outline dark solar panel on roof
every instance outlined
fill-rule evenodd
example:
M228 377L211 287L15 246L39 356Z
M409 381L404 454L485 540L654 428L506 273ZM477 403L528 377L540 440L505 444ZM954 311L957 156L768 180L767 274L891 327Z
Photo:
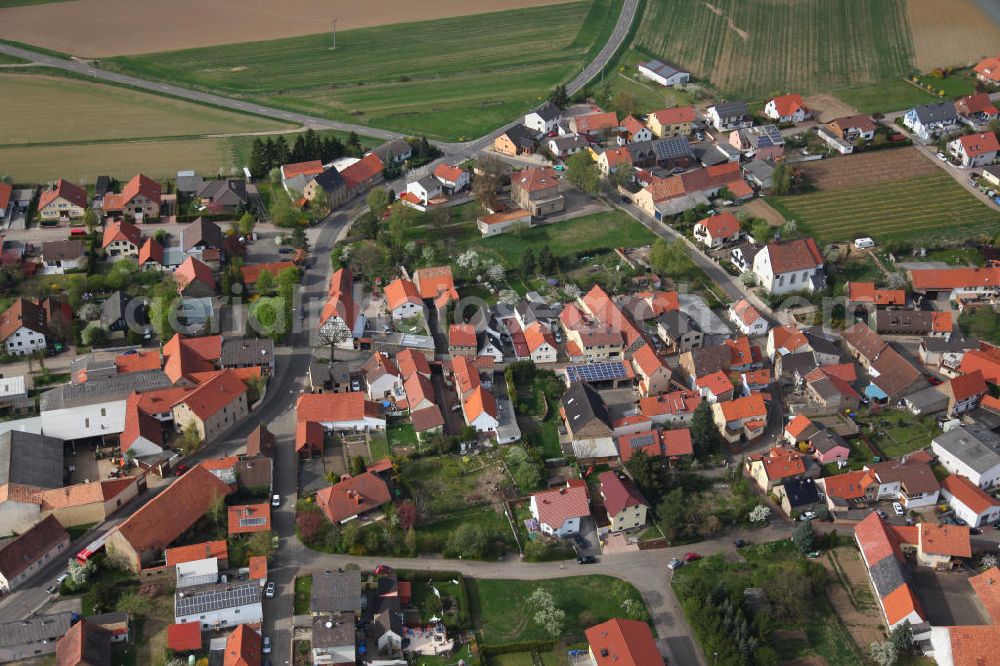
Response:
M654 442L654 434L652 432L630 439L630 448L643 448L652 445Z
M604 363L596 363L566 366L566 370L567 376L571 382L580 381L594 382L609 381L620 379L624 379L628 377L628 372L624 364L620 362L608 362Z

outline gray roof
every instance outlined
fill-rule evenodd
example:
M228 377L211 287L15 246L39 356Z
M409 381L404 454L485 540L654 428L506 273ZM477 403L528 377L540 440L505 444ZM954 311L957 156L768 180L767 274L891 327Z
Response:
M749 111L746 102L734 100L720 102L714 105L717 113L721 118L740 116L749 116Z
M640 64L647 69L665 78L669 78L684 71L672 65L663 62L655 59Z
M937 386L930 386L905 396L905 401L911 405L922 414L932 413L945 410L948 406L949 398L946 393Z
M354 614L345 613L332 616L317 617L314 621L312 631L312 648L329 648L343 646L354 645L356 634Z
M518 148L531 147L535 146L535 135L534 131L521 124L513 126L504 133Z
M1000 166L987 166L983 167L983 171L992 175L996 177L1000 178Z
M235 179L224 179L222 180L214 180L204 183L198 193L199 197L211 200L214 204L233 207L245 204L248 200L246 184L243 180Z
M52 642L56 641L68 632L71 626L72 613L67 612L36 616L21 620L0 624L0 647L5 648L38 643L44 640Z
M198 192L201 188L203 184L203 178L192 171L181 171L177 172L176 183L176 188L178 192L193 194Z
M341 612L356 612L360 610L361 602L361 572L355 569L338 572L328 572L313 574L312 591L310 609L312 613Z
M67 239L69 240L46 241L42 243L42 258L47 261L66 260L75 260L80 258L83 253L83 246L82 241L75 239Z
M108 299L101 305L101 309L100 322L104 327L109 328L114 324L124 317L129 299L128 295L121 291L116 291L110 295Z
M957 120L957 113L952 102L941 102L939 103L932 103L915 107L913 110L921 124L926 125L945 122L953 122Z
M562 113L561 109L550 101L548 101L533 112L541 117L544 121L549 122L561 117Z
M223 234L221 229L217 224L202 217L199 217L181 229L181 246L186 252L197 245L222 249L224 244Z
M883 598L910 580L908 569L894 555L888 555L872 565L869 572L879 596Z
M549 141L555 144L558 150L562 152L574 149L581 149L587 147L588 143L584 137L576 134L570 134L551 138Z
M175 593L175 616L179 617L200 614L221 609L238 607L261 602L262 589L256 580L224 583L214 583L184 588Z
M0 434L0 485L12 483L49 489L63 487L63 440L22 431L11 430Z
M570 427L576 429L594 420L598 420L610 429L611 425L610 415L604 402L599 393L588 382L574 382L565 393L561 400L566 416L566 421Z
M781 376L791 378L797 372L800 376L804 376L809 372L816 368L817 364L812 351L803 351L799 352L791 353L780 356L781 372Z
M314 179L320 187L322 187L326 192L331 193L335 192L345 186L345 181L337 169L331 166L326 169Z
M821 453L825 453L837 446L848 448L847 443L840 436L833 432L825 429L821 429L809 438L809 444L815 448Z
M527 325L539 320L543 323L558 318L558 313L550 306L546 304L529 301L522 301L515 304L515 309L519 316L524 320Z
M815 482L811 477L807 479L796 479L787 481L782 484L791 508L804 507L819 502L819 492Z
M274 342L269 338L225 338L222 343L220 360L223 367L272 364L274 359Z
M979 348L980 344L979 340L974 338L966 338L953 333L949 338L935 337L926 337L921 340L921 345L927 350L931 352L963 352Z
M932 444L941 448L979 473L983 473L1000 464L1000 437L988 429L978 424L973 424L966 426L958 426L934 438Z
M98 379L81 384L62 385L45 392L41 395L40 404L42 412L112 401L125 400L131 392L145 392L169 387L173 385L161 369L130 373L102 379Z
M405 155L412 154L412 147L404 138L397 138L386 142L375 148L374 151L383 161L393 161Z
M813 350L818 353L824 354L839 355L841 351L839 345L833 340L825 336L819 328L815 327L803 332Z
M652 146L658 161L666 161L682 157L691 157L692 153L690 145L688 141L685 137L672 137L652 141Z
M658 318L657 322L667 333L671 338L675 340L692 331L700 331L700 327L690 315L679 310L673 310L665 313Z
M440 182L435 178L431 176L426 176L421 178L416 181L423 189L429 192L436 189L440 189Z

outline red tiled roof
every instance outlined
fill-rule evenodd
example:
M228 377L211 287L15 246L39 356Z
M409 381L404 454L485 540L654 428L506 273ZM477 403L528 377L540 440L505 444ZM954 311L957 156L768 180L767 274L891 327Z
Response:
M260 666L262 661L262 638L259 633L246 624L240 624L227 638L222 666Z
M983 606L994 623L1000 623L1000 568L993 566L985 571L969 578L969 582Z
M120 221L114 221L107 225L103 237L102 248L107 248L113 241L126 241L134 245L138 248L142 245L141 233L137 226L128 222Z
M779 117L785 117L793 115L799 109L807 110L802 97L798 94L788 94L777 96L772 99Z
M203 559L211 558L228 559L228 546L226 540L218 540L165 549L165 563L170 566Z
M456 386L460 397L466 396L480 385L480 379L478 369L468 357L463 356L459 356L452 359L452 370L454 377Z
M261 273L266 270L275 278L284 270L288 268L296 268L296 264L291 261L280 261L276 262L271 262L255 264L246 264L241 267L242 276L245 284L250 285L255 284L259 278Z
M639 451L643 451L648 457L659 457L664 455L663 446L663 439L661 431L653 429L632 433L621 436L618 441L619 455L623 463L628 461Z
M425 355L411 348L407 348L397 354L396 358L397 366L404 379L415 373L419 373L425 375L430 375L431 372L429 363Z
M616 113L612 112L598 112L574 117L575 126L578 133L594 132L611 129L619 126L619 122Z
M449 347L470 347L474 348L477 346L475 326L469 324L451 324L449 328Z
M1000 142L994 132L986 132L960 136L959 141L966 155L970 157L975 157L987 153L1000 151Z
M109 630L86 619L81 619L72 625L67 633L57 641L55 666L95 666L99 664L111 663L111 644L112 634Z
M558 186L558 180L555 170L550 167L528 167L516 173L512 176L512 184L528 193L547 189Z
M19 330L22 326L37 333L47 334L47 328L43 310L37 304L19 297L0 316L0 342L4 341Z
M5 211L9 204L11 193L12 195L12 185L0 181L0 211Z
M182 379L192 379L195 374L214 370L214 362L221 357L222 336L186 337L176 333L163 347L164 365L164 372L174 384Z
M544 344L548 344L553 349L557 349L557 342L552 332L545 326L536 320L530 324L523 330L524 338L530 352L534 352Z
M633 323L621 310L601 287L595 284L587 294L582 297L582 301L588 312L605 326L610 327L622 333L626 346L631 345L641 337L641 333Z
M137 482L135 477L130 476L121 478L75 484L59 488L50 489L37 492L34 496L43 510L52 510L70 507L76 507L105 502L117 496Z
M325 430L321 423L314 421L299 421L296 427L295 450L298 454L307 449L312 452L321 453L325 445Z
M1000 57L986 57L974 66L974 71L978 74L993 81L1000 81Z
M774 447L761 454L750 456L750 460L758 460L762 462L767 478L772 481L776 481L803 474L806 472L805 457L799 452L781 447Z
M373 152L367 155L357 162L347 167L340 173L348 189L353 188L372 179L384 170L384 164L377 154Z
M977 93L958 99L955 103L956 111L961 114L966 115L978 113L982 113L990 116L994 116L1000 114L997 108L991 101L989 94L985 93Z
M268 502L254 504L229 506L227 511L228 531L229 535L271 531L271 517L270 506Z
M632 156L627 146L621 146L623 147L610 148L606 149L603 153L608 164L609 168L613 168L620 164L632 165Z
M774 242L768 243L766 250L769 255L773 273L776 275L795 271L818 268L824 264L824 260L813 238L802 238L788 241Z
M167 630L167 647L176 652L200 651L202 647L202 643L201 626L199 622L181 623L168 625Z
M73 205L83 208L87 208L87 195L85 189L61 178L60 178L57 183L55 188L48 190L42 192L39 200L38 209L41 210L58 198L62 197Z
M726 238L736 235L740 230L740 224L737 218L731 213L727 212L711 216L700 220L697 224L705 228L711 238Z
M642 374L648 377L662 369L667 369L669 375L669 368L665 360L660 357L652 346L648 345L643 345L640 349L636 351L632 358L633 363Z
M135 176L123 187L121 195L123 205L126 205L136 197L140 195L158 204L160 203L162 192L160 184L144 175L140 173Z
M419 293L413 282L407 279L397 278L388 284L384 290L387 306L390 311L408 303L412 303L418 305L422 305L422 301Z
M826 493L829 497L847 500L859 499L865 496L865 489L871 480L871 475L866 471L861 470L833 476L824 478Z
M351 477L317 492L316 501L331 522L337 523L381 506L391 501L389 490L385 482L378 476L368 471L359 475Z
M434 403L435 399L433 387L429 378L422 374L416 373L412 373L406 380L404 384L404 389L410 409L427 401Z
M872 566L887 557L893 556L902 562L903 557L899 547L898 535L884 522L878 514L872 512L854 527L855 536L865 556L866 561ZM831 477L826 480L828 492L829 492L829 481L840 477Z
M186 405L197 416L203 420L211 418L225 407L236 400L247 391L247 387L234 371L229 368L219 371L184 397L180 402Z
M696 379L696 387L700 389L706 389L714 396L721 396L733 389L733 385L726 373L720 370Z
M950 389L952 396L955 401L963 401L974 396L982 396L988 391L982 370L975 370L975 371L952 378L949 383Z
M771 329L770 335L772 336L773 346L776 351L783 348L790 352L794 352L809 345L808 339L798 328L791 326L782 326Z
M661 125L669 125L693 122L696 118L696 114L695 109L691 106L682 106L654 111L650 115L655 116Z
M651 418L655 416L671 414L691 414L701 402L701 396L695 391L681 390L668 394L641 398L639 402L639 410L641 414Z
M215 288L215 280L211 268L197 258L189 256L182 264L175 269L174 276L177 283L178 290L182 292L193 282L200 282L213 289Z
M300 176L320 175L324 170L322 162L319 160L308 161L282 165L281 170L283 178L287 180Z
M138 263L139 267L151 262L162 264L164 259L164 249L160 243L153 238L148 238L139 249Z
M929 554L968 558L971 557L971 548L969 527L962 525L948 525L926 522L920 522L918 526L919 547L924 552Z
M126 401L124 429L120 438L120 447L123 454L128 451L137 440L141 437L154 444L162 447L164 441L163 436L163 426L160 421L139 408L140 398L138 393L133 392Z
M630 136L634 136L646 128L647 126L630 114L622 121L621 126L627 131Z
M63 541L69 542L69 535L53 514L45 518L0 548L0 571L7 581L14 579L38 562L42 557L48 555L53 548Z
M976 371L981 371L986 381L992 384L1000 384L1000 349L986 343L980 343L980 348L976 350L970 350L964 354L960 366L960 371L964 374L970 374Z
M622 619L612 619L601 624L596 625L585 630L585 635L597 666L663 666L665 662L653 638L652 632L647 624L636 620Z
M251 556L248 562L249 574L250 580L266 580L268 571L267 559L266 556Z
M924 614L920 602L912 588L909 584L904 583L881 599L888 621L892 624L896 624L914 612L921 618Z
M177 479L161 492L131 515L119 526L118 531L138 553L165 547L188 529L205 514L218 497L231 494L232 488L198 464Z
M433 405L411 413L410 417L413 427L416 432L425 432L434 428L441 427L444 425L444 419L440 409L437 405Z
M609 515L616 515L629 508L636 506L648 506L645 499L631 481L622 478L612 471L606 471L599 474L598 478L601 486L601 492L604 498L606 509Z
M557 531L566 520L590 515L589 501L586 486L570 486L532 493L538 514L537 519Z
M749 327L761 318L761 314L746 298L742 298L732 306L734 312L743 324Z
M980 514L995 506L1000 506L1000 502L963 476L952 474L942 480L941 484L942 488L975 513Z
M417 269L413 274L413 281L419 291L421 298L426 299L434 299L443 294L448 294L453 300L458 300L459 296L455 288L451 267L447 265Z
M797 439L809 428L814 426L813 422L808 417L803 414L798 414L785 426L785 433L794 438Z
M456 166L442 163L437 166L434 171L434 176L442 180L452 183L457 182L464 172L464 170Z
M320 317L320 324L322 325L335 316L342 320L349 330L353 328L358 318L360 310L354 299L353 292L353 277L350 268L342 268L331 274L328 298L322 309Z
M1000 283L1000 268L992 268L954 267L956 268L910 270L910 277L913 288L920 291L956 289L978 287L997 287Z
M332 422L332 423L361 420L366 417L381 418L381 413L377 404L366 399L365 393L359 392L348 392L346 393L316 394L303 394L299 396L296 404L297 416L298 421Z
M488 391L481 386L477 386L466 399L464 405L464 410L467 422L471 422L484 413L496 419L498 412L496 400L492 393Z
M161 369L162 360L159 351L155 350L144 350L136 353L125 355L119 355L115 357L115 363L118 374L124 374L149 370Z
M691 438L690 430L686 428L680 428L661 431L661 438L663 445L664 456L668 457L674 457L686 455L693 455L693 444Z
M651 308L654 317L658 317L663 313L681 309L680 308L678 293L675 291L655 291L650 293L638 294L645 299Z

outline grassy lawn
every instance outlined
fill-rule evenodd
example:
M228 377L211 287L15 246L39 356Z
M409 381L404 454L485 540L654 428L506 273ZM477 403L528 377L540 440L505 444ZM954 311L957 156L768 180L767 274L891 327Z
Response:
M920 76L920 81L927 83L935 88L935 92L928 91L907 81L902 77L873 84L856 85L832 91L837 98L854 107L860 112L869 114L893 112L940 100L937 90L945 90L944 99L952 99L974 93L974 81L966 69L943 79L938 79L928 76Z
M451 666L455 664L460 660L469 666L479 666L481 662L478 651L473 651L470 643L467 643L457 651L446 657L434 655L416 655L412 657L413 661L411 663L415 666Z
M434 456L407 461L400 465L400 482L420 505L424 501L432 518L442 518L454 514L463 514L473 507L490 503L493 499L490 488L490 484L503 478L498 464L483 456L472 458L452 456Z
M422 335L426 333L426 329L423 321L423 317L420 315L406 319L398 320L395 324L396 329L402 333Z
M71 540L74 541L82 536L97 523L89 523L88 524L84 524L66 528Z
M439 553L444 546L452 532L465 523L471 523L483 526L500 537L507 547L514 548L515 544L509 523L504 515L487 506L467 509L460 515L453 515L447 518L416 526L417 548L418 552Z
M792 3L777 3L770 0L716 0L710 3L699 0L649 0L632 46L641 53L673 62L691 71L695 78L706 80L727 95L755 100L790 91L806 93L861 83L873 83L909 74L914 64L905 0L846 0L834 4L820 0L802 0Z
M923 260L928 262L933 261L938 261L957 266L974 266L981 267L984 263L984 259L982 254L977 248L953 247L948 248L940 248L928 250Z
M466 597L461 593L461 588L448 580L443 580L441 576L432 574L433 580L428 580L428 574L417 571L402 577L410 580L412 589L411 604L420 610L422 624L431 624L431 617L441 618L447 627L454 629L468 628L470 620L468 608L462 607Z
M994 235L1000 224L1000 213L977 200L945 173L845 191L833 191L769 198L769 202L788 218L797 220L800 230L815 237L818 242L848 241L861 236L870 236L880 241L899 240L930 242L948 239L965 239L983 234Z
M334 119L345 120L444 139L467 139L482 135L539 102L557 84L568 80L603 47L620 12L621 0L590 0L575 3L341 31L337 35L337 50L330 50L328 32L308 36L116 58L104 61L105 66L150 78L168 80Z
M392 424L387 427L387 435L389 443L388 450L390 454L396 445L417 446L418 442L416 434L412 424L410 423L397 422Z
M300 615L309 614L310 610L312 582L312 576L302 576L295 579L294 587L295 591L294 598L294 615Z
M553 416L538 424L538 431L532 437L531 442L540 448L543 458L549 459L562 457L563 453L559 442L558 423L558 418Z
M494 645L533 640L544 640L549 638L544 629L532 620L526 606L528 598L535 589L542 588L552 592L557 606L566 613L564 637L571 641L582 640L584 628L611 618L625 616L622 605L626 600L633 600L638 610L638 619L649 620L648 613L637 590L630 584L610 576L577 576L541 581L500 580L468 580L473 607L478 613L480 634L484 644Z
M908 453L927 447L937 432L932 419L914 417L907 412L888 410L875 414L855 417L862 431L887 458L897 458Z
M391 448L386 434L375 433L371 435L369 446L372 462L380 460L387 457L391 454Z
M29 62L23 59L5 54L0 54L0 64L23 64ZM0 3L2 3L2 0L0 0ZM3 4L0 4L1 8Z
M988 307L980 307L973 309L967 309L959 316L959 323L962 329L967 335L996 344L1000 344L1000 319L994 311Z

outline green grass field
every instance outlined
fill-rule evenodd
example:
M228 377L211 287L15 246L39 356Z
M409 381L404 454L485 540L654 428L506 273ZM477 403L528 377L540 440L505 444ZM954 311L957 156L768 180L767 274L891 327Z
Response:
M860 112L869 114L893 112L941 100L937 95L899 78L874 84L864 84L831 91L836 97L855 108ZM960 73L938 81L929 76L920 79L944 91L946 100L974 93L974 80L966 74Z
M557 606L565 612L564 636L570 642L582 640L584 628L617 617L628 617L621 605L628 599L633 600L640 611L638 619L649 620L648 612L637 590L630 584L614 577L596 575L592 576L578 576L540 581L467 579L473 606L478 616L481 639L485 645L497 645L550 638L542 627L533 621L526 603L528 598L535 589L542 588L552 592Z
M592 0L567 4L338 32L336 50L330 50L329 34L110 59L104 66L150 78L173 81L303 112L443 139L473 138L482 135L544 99L556 84L566 81L602 48L620 12L621 0Z
M21 64L29 62L17 57L4 54L0 54L0 64Z
M845 0L833 3L822 0L798 0L794 3L764 0L649 0L633 45L640 52L670 61L689 69L695 77L708 81L726 95L758 100L782 92L810 92L885 80L910 74L913 64L913 54L905 0Z
M980 202L947 175L942 173L917 178L847 191L842 190L769 198L787 218L798 220L799 229L822 242L847 241L862 236L870 236L878 240L920 240L928 241L972 237L982 234L994 235L1000 225L1000 212Z

